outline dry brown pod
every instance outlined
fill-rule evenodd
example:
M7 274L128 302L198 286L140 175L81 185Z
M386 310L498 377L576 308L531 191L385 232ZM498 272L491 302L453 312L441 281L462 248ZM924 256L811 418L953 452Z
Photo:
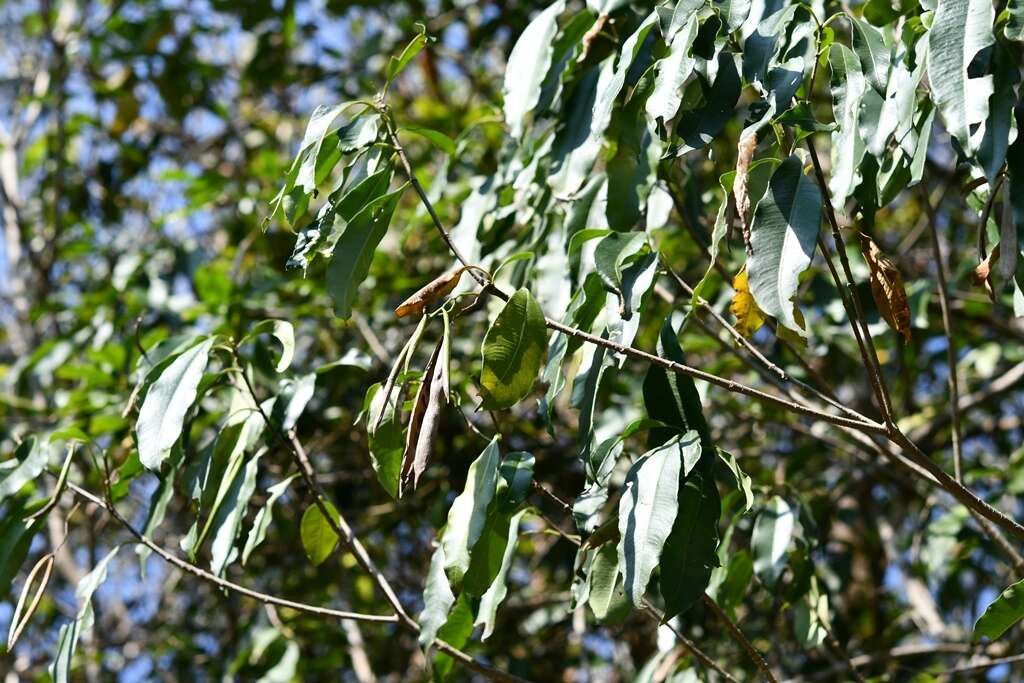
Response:
M473 265L461 267L453 271L442 274L418 290L404 301L395 310L396 317L403 317L414 314L422 314L428 305L450 294L458 284L463 273L468 270L474 269L486 273L483 269Z
M871 291L877 307L881 315L891 328L901 334L908 343L911 338L910 312L903 280L897 267L890 257L883 253L876 243L867 235L860 233L860 240L862 252L869 268Z
M748 254L752 254L750 227L750 199L748 185L748 175L750 164L757 146L758 140L756 132L751 132L741 138L738 144L738 153L735 179L733 185L733 194L735 199L737 212L741 221L743 239Z

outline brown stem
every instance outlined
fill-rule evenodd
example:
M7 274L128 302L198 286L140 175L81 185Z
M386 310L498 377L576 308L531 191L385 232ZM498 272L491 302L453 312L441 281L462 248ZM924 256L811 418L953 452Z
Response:
M777 683L778 680L763 657L746 637L739 628L720 607L715 600L705 593L702 598L704 603L725 626L734 640L740 645L748 657L761 672L765 679L771 683Z

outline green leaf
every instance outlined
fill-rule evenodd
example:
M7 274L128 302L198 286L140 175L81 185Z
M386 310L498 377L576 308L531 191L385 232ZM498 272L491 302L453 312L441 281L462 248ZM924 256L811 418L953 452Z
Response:
M696 61L690 54L692 44L697 35L698 23L696 16L691 16L682 28L672 37L668 55L657 63L657 74L653 91L646 103L646 112L651 118L660 119L666 122L673 118L677 112L682 100L682 87L691 75ZM680 3L680 7L685 6L686 2Z
M734 455L720 449L716 449L717 454L723 463L728 467L734 478L737 484L738 489L743 493L744 499L744 504L743 513L748 512L753 505L754 497L751 478L741 469Z
M470 565L470 554L482 533L488 509L497 487L500 452L496 436L476 460L470 465L464 490L457 496L450 509L441 543L445 558L444 568L452 584L459 585Z
M433 553L426 581L423 597L424 607L418 618L420 625L419 643L421 647L426 648L430 647L436 638L438 631L446 622L450 611L456 600L450 585L445 571L446 559L443 545L439 544Z
M350 317L355 296L359 286L367 276L376 248L386 233L405 186L399 188L374 200L357 213L345 226L335 245L333 254L327 268L327 289L334 302L335 315L345 319Z
M983 125L972 134L972 127L985 121L988 116L989 98L994 88L992 75L970 78L967 69L977 54L994 43L992 26L994 18L993 4L987 0L945 0L938 4L928 36L928 77L933 99L949 133L954 136L969 156L975 154L984 134Z
M526 511L524 510L514 515L508 524L507 535L498 571L491 584L481 598L475 625L483 625L484 629L480 639L485 640L491 636L494 629L497 609L505 598L507 594L507 578L517 546L519 524Z
M351 102L345 102L333 106L319 105L311 115L301 144L297 160L298 170L294 183L307 194L313 194L333 165L324 166L322 151L330 153L332 148L323 149L325 138L333 133L337 133L337 137L330 143L336 150L349 151L364 146L376 139L379 123L379 117L376 113L366 114L362 112L348 122L339 121L339 117L350 108L356 106L364 106ZM292 186L286 186L285 195L291 192ZM339 156L332 157L335 164Z
M46 502L40 501L27 505L19 498L12 498L5 502L4 513L0 521L0 595L9 595L12 580L24 563L34 536L46 519L46 515L34 515Z
M163 370L149 388L140 409L136 429L140 462L149 469L158 470L181 435L186 414L196 398L199 384L208 361L208 354L214 342L214 338L206 338L180 354Z
M386 80L389 85L397 75L401 73L411 60L415 58L428 42L429 38L426 33L426 27L422 24L416 24L418 33L406 46L398 57L391 57L388 63L386 71Z
M793 537L795 522L795 512L783 498L777 496L770 499L755 521L751 541L751 548L754 559L754 572L769 585L774 584L784 569L786 556Z
M49 457L49 448L46 442L41 443L33 436L29 436L17 446L14 456L14 460L3 463L3 465L14 465L4 470L5 473L0 481L0 502L14 495L27 483L33 480L41 474L47 465Z
M829 61L832 76L831 83L834 117L838 127L832 134L832 143L831 147L832 163L829 185L832 203L836 210L845 213L846 201L853 193L860 180L859 166L865 152L864 140L860 133L859 120L862 102L867 85L859 60L854 52L840 43L833 43L829 52Z
M260 453L256 453L234 477L218 509L212 525L213 540L211 544L211 570L215 575L222 576L227 566L238 558L238 550L235 546L235 541L239 534L242 520L255 488Z
M648 370L643 383L643 397L648 416L669 427L652 429L650 443L655 444L665 443L674 434L682 434L692 429L697 431L702 440L702 449L710 453L713 448L708 427L703 412L699 394L691 377L668 371L662 367L651 365ZM685 359L670 318L666 318L661 328L656 348L660 356L679 363L685 363Z
M994 50L994 62L993 93L989 102L990 110L985 126L985 132L978 150L978 158L984 170L990 186L994 186L997 178L1003 167L1009 146L1014 142L1018 133L1014 116L1014 108L1016 103L1015 86L1020 80L1020 73L1015 54L1006 43L998 43Z
M718 136L728 121L732 119L742 90L742 83L733 53L723 49L718 55L716 75L712 85L701 80L700 86L704 97L704 105L692 111L685 111L679 115L675 134L685 142L675 152L678 157L691 151L703 148Z
M422 136L439 149L451 156L456 156L456 143L451 137L439 131L425 127L415 126L404 126L402 130Z
M318 504L313 503L305 510L300 523L300 536L302 544L308 558L314 566L319 566L327 559L338 543L339 539L328 519L324 515ZM340 516L333 504L326 500L321 500L323 506L334 519L336 524L340 520Z
M712 572L719 562L716 551L718 543L718 525L721 507L718 491L713 479L702 464L694 470L679 489L678 509L672 531L664 546L661 563L660 588L665 605L665 620L670 619L690 608L703 594L709 584Z
M276 372L284 372L291 364L294 354L295 342L294 329L291 323L283 320L269 319L260 322L250 330L248 334L242 339L242 343L255 339L259 334L268 333L279 341L282 348L280 356L275 366Z
M618 557L624 576L626 593L634 605L641 605L653 570L658 566L664 544L672 529L676 517L681 471L688 472L700 457L700 443L695 431L682 440L673 440L644 454L629 470L619 506L619 532Z
M597 244L594 254L595 269L604 284L619 296L621 304L622 317L628 319L632 314L629 303L623 295L623 279L622 266L625 261L639 252L646 243L646 234L642 232L631 232L627 233L613 232L605 237Z
M371 463L378 481L384 489L393 499L397 499L405 442L403 431L400 425L395 423L391 418L382 422L370 436L369 447Z
M242 566L246 564L252 552L264 541L273 517L273 508L278 499L284 495L292 481L300 475L295 473L267 489L268 495L264 504L260 509L254 519L243 549L241 559Z
M994 640L998 639L1009 629L1024 618L1024 579L1006 588L985 610L975 624L973 639L977 641L984 637Z
M1024 1L1020 0L1008 0L1006 7L1006 11L1008 15L1008 20L1003 31L1007 39L1018 41L1024 41Z
M757 205L751 224L751 245L753 253L748 259L748 276L751 292L762 311L774 317L789 329L805 334L794 314L793 298L796 294L800 275L809 266L815 247L821 221L822 199L816 183L802 172L802 163L798 157L792 155L780 165L771 178L768 192Z
M71 679L73 659L81 635L89 633L93 627L94 617L91 601L94 592L106 579L108 565L121 547L114 548L98 562L94 569L81 579L75 593L79 606L78 613L72 621L61 626L58 636L56 655L48 670L55 683L68 683Z
M616 547L609 543L599 547L593 558L588 575L589 591L587 602L599 622L614 624L623 620L632 607L629 597L626 592L622 571L620 569L620 560Z
M527 289L521 288L513 294L492 323L485 336L482 347L483 363L480 382L484 408L490 410L511 407L527 396L533 388L546 352L547 340L545 317L539 305Z
M863 20L852 16L850 20L853 30L853 47L859 63L863 68L863 72L872 88L881 96L886 93L892 56L892 48L886 44L883 34L879 29Z
M558 29L557 20L565 8L565 0L556 0L533 19L518 38L508 58L503 89L505 121L511 135L516 138L522 137L526 117L537 105L545 78L551 64L553 52L553 41Z

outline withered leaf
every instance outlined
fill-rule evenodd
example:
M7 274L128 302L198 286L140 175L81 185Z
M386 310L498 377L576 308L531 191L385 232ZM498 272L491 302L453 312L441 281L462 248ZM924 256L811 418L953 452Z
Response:
M991 301L995 302L995 293L991 282L992 268L996 263L1000 261L1000 247L1001 243L998 243L990 254L980 262L973 271L972 278L975 285L984 287Z
M418 290L404 301L394 310L397 317L404 317L411 314L422 314L426 306L451 293L458 284L463 273L471 267L465 266L454 271L442 274Z
M750 229L750 200L747 182L749 167L758 142L756 132L752 132L740 138L738 145L738 153L735 179L733 185L733 193L736 205L736 209L741 222L743 238L748 254L752 253Z
M869 268L871 291L877 307L881 315L891 328L901 334L908 343L911 339L910 312L902 276L892 259L885 255L871 238L863 233L859 233L862 252Z
M750 292L746 265L744 265L733 279L733 287L735 291L730 307L730 311L737 320L736 327L740 334L749 339L765 323L766 317L757 304Z
M415 398L408 425L398 491L399 498L406 490L415 490L419 479L429 463L439 423L440 413L444 403L447 371L446 363L442 356L445 340L441 339L424 368L423 378Z

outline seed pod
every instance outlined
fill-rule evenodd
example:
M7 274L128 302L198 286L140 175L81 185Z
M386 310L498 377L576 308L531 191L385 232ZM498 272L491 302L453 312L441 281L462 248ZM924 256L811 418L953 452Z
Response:
M397 317L404 317L411 314L422 314L426 306L450 293L459 283L462 273L469 268L464 266L454 271L439 276L417 291L404 301L394 310Z
M903 280L896 265L877 245L869 236L861 233L860 238L862 252L869 268L871 291L877 307L881 315L891 328L901 334L908 343L911 339L910 312Z

